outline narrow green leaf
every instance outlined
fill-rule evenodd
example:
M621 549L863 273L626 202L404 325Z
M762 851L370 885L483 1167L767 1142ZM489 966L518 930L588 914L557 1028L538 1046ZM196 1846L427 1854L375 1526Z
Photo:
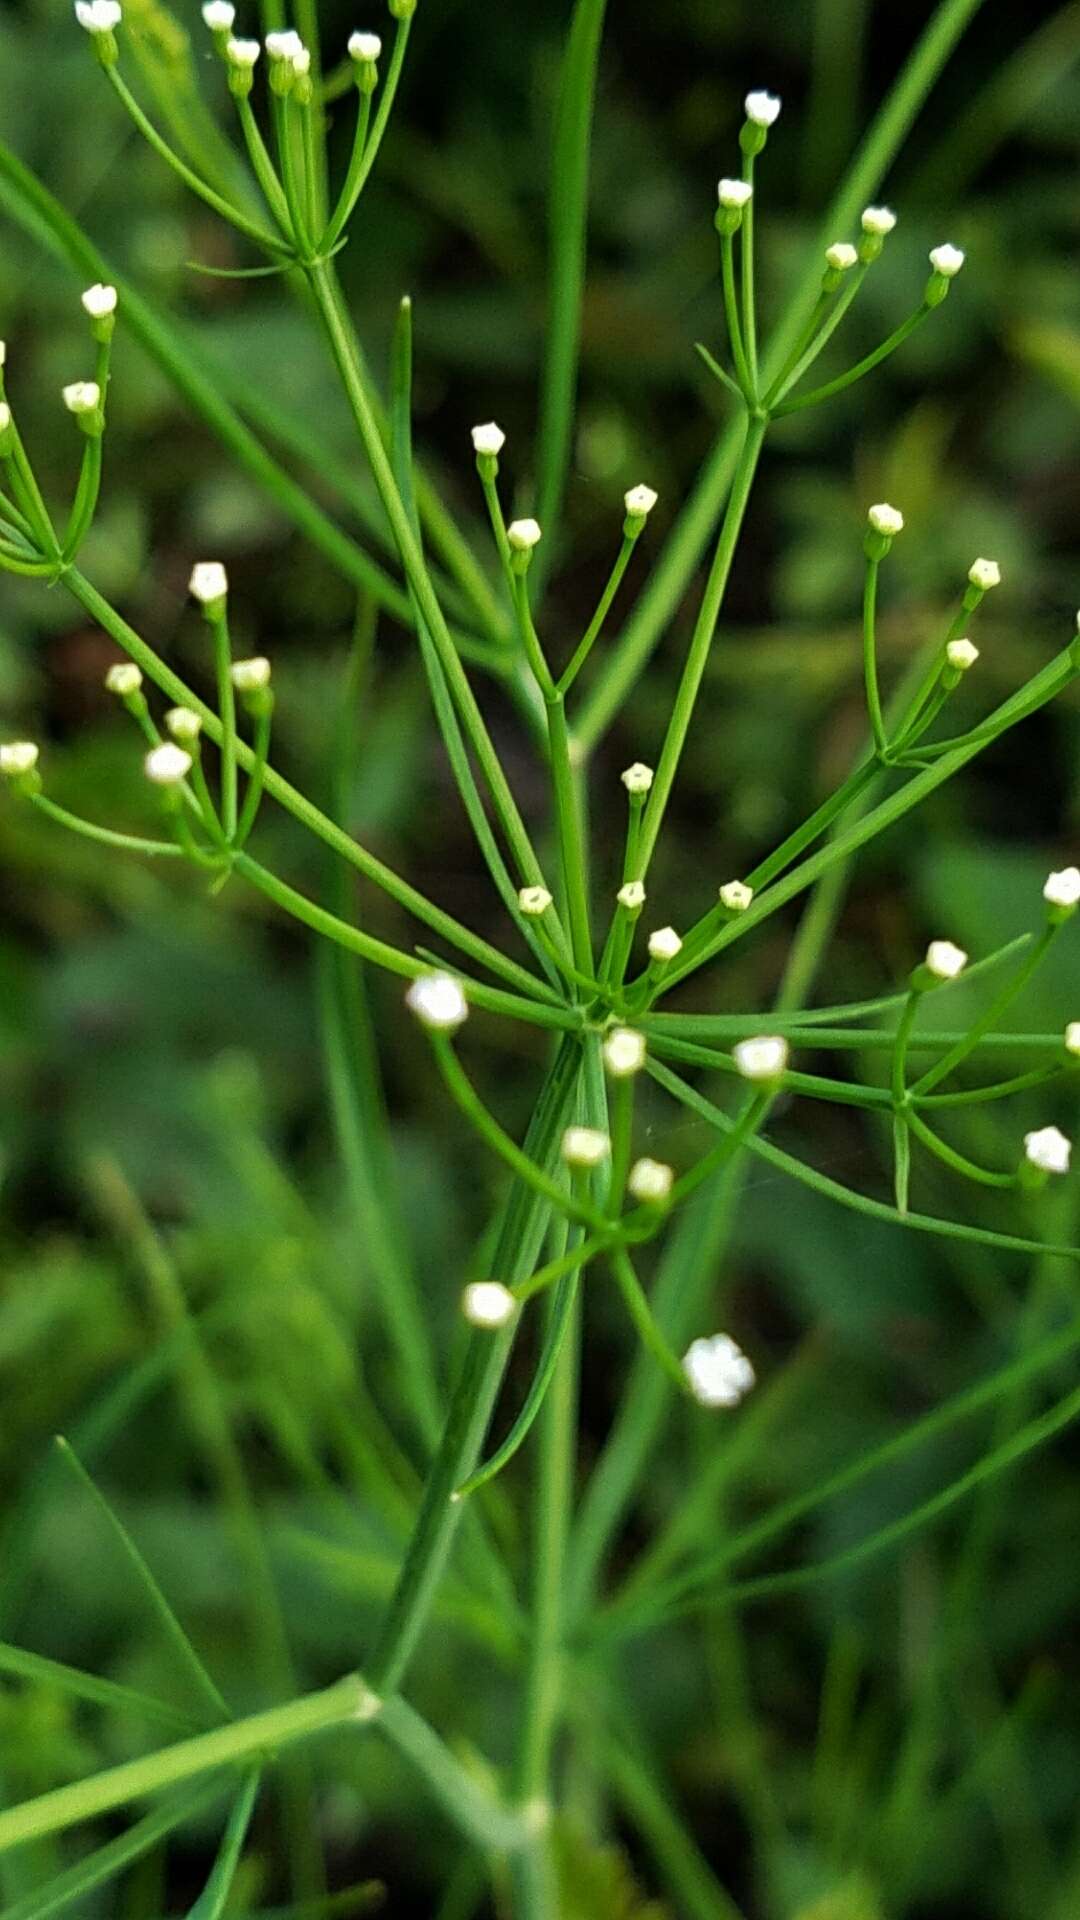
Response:
M188 1920L221 1920L240 1858L260 1784L261 1771L254 1767L248 1775L233 1804L215 1863L205 1887L189 1911Z
M88 1895L141 1857L190 1817L203 1813L222 1792L221 1781L202 1782L170 1797L168 1802L131 1826L127 1830L52 1879L46 1886L6 1907L3 1920L47 1920Z
M191 1716L149 1695L4 1642L0 1642L0 1670L32 1684L55 1688L78 1698L121 1712L135 1713L148 1720L185 1732L196 1731L200 1723Z

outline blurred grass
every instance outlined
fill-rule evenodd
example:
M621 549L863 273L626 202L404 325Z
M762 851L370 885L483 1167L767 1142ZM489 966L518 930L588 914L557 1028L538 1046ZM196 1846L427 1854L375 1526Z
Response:
M105 1486L231 1702L256 1700L242 1563L184 1395L184 1342L164 1324L132 1232L102 1201L101 1162L112 1162L162 1235L257 1500L299 1672L314 1684L353 1661L393 1577L420 1464L372 1307L374 1268L328 1115L308 945L232 888L214 905L192 884L100 856L0 807L0 1464L5 1506L0 1635L127 1685L174 1698L166 1651L85 1508L47 1463L51 1433L66 1430ZM882 615L885 671L897 675L935 624L976 551L1000 558L1006 583L979 617L980 668L960 697L977 712L1062 644L1076 601L1080 7L983 8L882 192L902 221L845 334L854 357L906 310L928 245L948 236L970 263L938 323L844 402L777 435L755 503L654 885L660 918L681 923L820 797L858 738L859 527L867 498L897 498L907 518ZM1074 1920L1080 1906L1075 1440L1066 1435L901 1550L792 1597L656 1632L616 1672L711 1864L752 1914L788 1920ZM821 202L930 10L823 0L805 8L624 0L607 21L594 143L580 403L568 478L564 561L549 590L552 631L575 631L605 576L623 487L645 477L661 491L657 530L673 516L719 423L691 343L719 337L710 207L747 85L776 86L786 109L761 171L760 285L775 307L798 270ZM416 436L457 507L474 516L468 424L500 418L517 505L531 510L545 255L543 208L565 4L496 9L424 2L401 116L342 266L374 365L384 370L400 293L414 295ZM715 1302L769 1379L807 1381L716 1501L714 1537L842 1465L1056 1325L1068 1303L1062 1276L888 1232L756 1168ZM352 591L227 460L120 329L102 508L87 566L201 687L210 673L181 597L192 554L220 551L235 583L239 650L274 654L284 769L317 781L333 755L340 667L354 622ZM65 9L32 0L0 19L2 135L137 281L179 313L199 350L318 432L329 456L354 468L349 425L306 319L280 282L234 283L188 274L185 261L237 265L230 240L134 140L102 94ZM1080 804L1075 696L993 753L863 859L829 966L828 999L889 987L939 931L980 953L1029 925L1043 872L1076 857ZM489 938L502 930L429 727L420 667L406 634L382 622L344 803L360 837ZM0 729L44 733L57 797L138 831L149 817L135 749L99 685L111 653L62 599L6 580L0 603ZM395 988L374 980L403 1218L445 1378L455 1359L457 1289L490 1182L432 1094L425 1048L401 1025ZM472 1865L393 1756L334 1746L323 1818L336 1885L378 1874L396 1915L477 1912ZM0 317L11 385L52 495L70 485L77 458L53 396L84 368L72 275L0 225ZM418 1667L417 1698L461 1746L506 1760L517 1638L468 1555L454 1569ZM576 1817L564 1835L567 1920L661 1919L668 1828L616 1772L610 1812L587 1725L575 1734ZM139 1750L145 1730L32 1683L0 1687L0 1780L8 1799ZM838 1553L944 1486L971 1457L946 1436L816 1516L783 1565ZM599 885L616 871L616 770L653 748L689 628L676 620L594 769ZM888 1142L849 1113L792 1108L779 1136L836 1177L884 1193ZM665 1429L615 1569L675 1510L715 1431L678 1416ZM602 1443L626 1363L619 1318L602 1288L589 1292L586 1459ZM477 1056L509 1125L525 1126L539 1065L529 1037L477 1021ZM1076 1121L1075 1097L965 1115L956 1143L1005 1165L1025 1125ZM714 1005L762 1006L784 964L784 927L735 950ZM171 1884L132 1880L124 1916L174 1909L212 1858L218 1830L203 1823L171 1857ZM1018 1009L1017 1024L1050 1029L1077 1015L1075 961L1064 947ZM257 1813L241 1912L279 1898L285 1876L271 1821ZM506 704L489 687L484 700L526 814L541 800ZM705 1131L655 1097L648 1150L684 1163ZM259 833L283 872L307 872L310 854L289 820L268 816ZM967 1195L922 1163L913 1204L966 1218ZM42 1854L0 1862L2 1898L13 1902L58 1863ZM220 111L222 90L193 7L181 9L199 82ZM497 1537L519 1558L516 1468L491 1507ZM392 905L364 893L365 925L408 938ZM1078 1204L1064 1189L1044 1230L1076 1241ZM340 504L329 460L319 494L363 526L371 495ZM321 6L324 44L337 48L353 14ZM184 104L187 67L162 102L201 140Z

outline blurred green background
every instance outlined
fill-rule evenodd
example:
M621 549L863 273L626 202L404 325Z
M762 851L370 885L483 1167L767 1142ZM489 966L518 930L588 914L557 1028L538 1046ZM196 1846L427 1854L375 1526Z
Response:
M47 1460L54 1431L77 1437L231 1699L252 1700L242 1582L178 1359L162 1258L197 1312L258 1497L301 1676L314 1685L355 1661L389 1582L416 1487L417 1441L371 1308L370 1250L343 1171L328 1100L311 944L234 885L224 895L65 838L0 795L0 1539L0 1635L71 1663L169 1691L167 1660L91 1510ZM969 263L943 311L872 379L772 436L652 889L657 924L696 918L718 879L743 871L844 773L864 728L858 650L862 515L873 498L901 504L908 524L888 569L881 642L890 679L937 628L976 552L999 559L1005 583L978 615L981 662L955 703L973 716L1042 665L1073 631L1078 572L1080 8L989 3L977 15L880 193L901 221L844 331L855 358L911 310L935 241L967 248ZM709 1859L751 1915L827 1920L1080 1914L1077 1443L1066 1436L893 1554L788 1598L687 1622L627 1646L618 1682ZM662 496L630 576L634 592L725 416L692 345L722 341L711 218L716 175L736 170L741 95L764 84L785 98L760 176L761 291L775 310L801 267L828 195L931 9L839 0L757 7L714 0L617 0L605 36L595 134L580 407L546 632L557 658L569 653L611 564L624 487L645 478ZM400 107L341 267L366 346L381 371L399 295L415 299L417 441L465 524L477 523L468 425L495 416L511 435L504 472L528 509L544 316L545 194L566 0L421 0ZM713 1531L811 1484L1007 1357L1069 1310L1072 1272L895 1234L756 1168L715 1300L777 1397L717 1502ZM185 264L251 264L140 142L103 85L65 6L42 0L0 15L0 134L129 276L170 308L241 404L273 409L276 443L345 525L374 515L342 402L310 318L282 282L210 279ZM205 637L184 596L192 559L221 556L233 582L238 649L274 657L279 765L325 799L354 593L224 454L119 326L102 502L83 567L191 682L207 686ZM1072 696L1001 744L861 860L820 987L825 1001L890 990L934 934L981 953L1036 922L1041 878L1080 847L1080 702ZM51 793L92 816L139 832L154 818L134 737L100 685L114 651L61 593L4 578L0 592L0 734L40 737ZM488 937L507 938L456 804L410 637L383 620L356 722L347 819L362 841ZM369 983L394 1129L400 1211L449 1374L460 1280L494 1184L442 1104L394 983ZM340 1742L321 1805L332 1883L383 1879L393 1915L472 1912L474 1864L389 1754ZM78 452L57 391L87 371L78 279L17 229L0 193L0 314L9 389L50 499L67 497ZM577 1818L566 1834L568 1920L662 1914L663 1862L598 1786L582 1732ZM140 1732L38 1688L0 1682L0 1771L6 1799L35 1792L136 1749ZM501 1760L509 1749L514 1660L472 1640L450 1598L424 1641L414 1693L444 1732ZM992 1414L833 1502L769 1564L826 1557L916 1504L990 1446ZM609 889L618 859L620 766L655 754L695 605L692 594L595 759L591 776L597 885ZM888 1141L850 1112L819 1107L783 1111L778 1136L837 1179L885 1195ZM717 1432L680 1412L667 1423L613 1574L671 1512ZM517 1133L528 1121L542 1063L530 1034L477 1019L469 1059ZM590 1295L583 1465L602 1445L629 1358L620 1318L601 1285ZM767 1007L793 923L779 916L682 1005ZM214 1840L208 1831L85 1911L128 1917L183 1909ZM952 1136L969 1151L1008 1166L1027 1125L1076 1126L1076 1094L974 1111ZM1015 1020L1048 1032L1080 1014L1075 941L1064 941ZM919 1165L912 1200L924 1210L1026 1230L1018 1211ZM298 885L324 885L319 855L288 818L265 813L259 855ZM535 816L543 785L511 711L488 689L484 702L520 801ZM685 1165L706 1135L654 1094L643 1147ZM283 1852L264 1818L242 1888L252 1907L285 1897ZM193 5L180 7L206 97L228 127L224 89ZM327 56L380 17L323 2ZM1076 1242L1079 1209L1067 1185L1045 1202L1038 1229ZM365 892L365 925L405 944L416 936L388 902ZM512 1556L521 1552L517 1467L496 1510ZM0 1886L12 1900L51 1863L12 1857ZM129 0L129 18L166 30L147 0Z

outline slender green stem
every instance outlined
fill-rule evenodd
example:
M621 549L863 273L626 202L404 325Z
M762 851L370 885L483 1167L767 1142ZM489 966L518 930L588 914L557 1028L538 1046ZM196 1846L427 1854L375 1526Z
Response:
M880 755L886 747L886 736L878 680L876 629L876 605L879 565L875 559L867 559L863 600L863 660L865 689L868 712L875 749Z
M743 211L740 227L740 269L742 330L749 381L748 397L758 395L757 329L754 278L754 250L755 204L752 191ZM753 190L754 184L755 156L748 152L743 155L743 177Z
M371 96L362 96L350 163L337 204L320 242L320 252L325 255L335 244L347 225L374 165L390 119L404 62L411 25L411 17L399 18L387 73L382 85L377 112L369 134L367 121Z
M972 1027L964 1039L953 1044L938 1062L922 1075L913 1088L913 1093L918 1096L927 1094L953 1071L977 1046L984 1035L997 1027L1003 1015L1023 990L1044 959L1060 930L1060 924L1047 924L1012 980L1007 983Z
M574 1321L576 1297L582 1260L582 1243L578 1242L549 1265L551 1269L560 1268L558 1275L540 1357L523 1404L509 1432L497 1448L457 1489L458 1496L463 1499L497 1476L520 1449L528 1435L542 1406L556 1370L563 1345ZM593 1245L597 1252L602 1243L598 1236ZM540 1269L533 1279L539 1279L548 1270ZM523 1288L515 1288L516 1297L522 1298ZM544 1284L557 1277L552 1272Z
M243 848L256 822L262 798L272 729L272 706L268 705L256 715L253 746L254 762L250 770L243 805L236 825L234 839L237 849Z
M237 825L237 736L235 692L231 678L232 658L229 629L226 608L222 606L214 611L208 622L212 633L218 705L221 730L220 748L221 754L222 818L226 840L231 843L235 840Z
M252 167L270 212L284 239L291 244L292 236L288 205L283 188L248 98L236 97L236 104L242 131Z
M672 1385L684 1395L689 1393L688 1381L679 1359L669 1344L660 1328L625 1247L617 1246L611 1250L609 1257L613 1273L635 1330L645 1349L659 1365Z
M730 345L740 388L747 407L754 406L754 389L742 336L734 266L734 242L732 234L721 234L721 273L724 307Z
M464 1071L451 1041L446 1035L432 1031L431 1038L434 1055L447 1088L459 1109L491 1151L506 1164L521 1182L550 1203L557 1214L597 1229L603 1225L602 1215L572 1196L562 1181L551 1176L514 1142L484 1106Z
M636 544L636 538L624 534L621 547L595 612L583 637L557 683L557 691L564 696L570 689L600 635Z
M271 111L280 173L294 248L301 259L308 258L314 242L308 226L306 175L299 149L297 114L299 110L290 95L283 96L271 90Z
M778 377L764 403L770 410L791 391L809 368L817 359L847 313L869 269L869 263L862 262L845 274L845 282L837 293L824 293L807 329L803 345L793 354L790 367Z
M772 409L772 418L778 419L820 404L860 380L899 348L928 316L932 309L923 304L896 329L880 345L845 372L820 387L779 404Z
M116 849L159 857L182 857L182 850L176 843L142 838L107 829L85 820L57 804L40 792L29 797L38 810L60 825L87 839Z
M563 699L553 690L546 703L556 823L574 962L580 973L591 977L593 960L583 828L571 757L571 748Z
M912 1108L907 1111L908 1123L913 1134L930 1152L953 1171L979 1184L1006 1189L1015 1188L1017 1177L1015 1172L1008 1174L996 1173L978 1166L939 1138Z

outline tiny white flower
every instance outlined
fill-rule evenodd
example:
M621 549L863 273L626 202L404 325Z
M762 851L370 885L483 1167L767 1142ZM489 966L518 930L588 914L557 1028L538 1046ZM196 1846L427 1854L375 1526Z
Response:
M282 60L291 63L304 51L303 43L298 33L292 29L267 33L265 40L266 50L269 57L274 60Z
M471 430L472 444L477 455L495 457L501 452L506 440L506 435L496 422L492 421L474 426Z
M265 656L256 656L251 658L234 662L230 669L230 678L235 689L240 692L252 692L262 690L270 684L271 676L271 663Z
M1043 898L1050 905L1062 908L1072 908L1080 903L1080 870L1075 865L1063 870L1050 873L1043 888Z
M926 951L925 966L934 977L943 981L953 980L959 976L967 965L968 957L966 952L950 941L939 939L930 942Z
M6 402L0 402L0 434L6 434L12 423L12 417L10 407Z
M643 907L646 897L644 885L641 881L626 882L618 891L617 896L618 904L630 911L638 911Z
M544 914L551 905L553 896L544 886L534 885L521 888L518 893L518 902L521 912L528 917L538 917Z
M1067 1051L1071 1054L1080 1056L1080 1020L1068 1023L1065 1031L1064 1042Z
M979 651L968 638L959 638L949 642L946 648L946 655L949 666L961 672L969 670L979 658Z
M667 963L674 959L682 949L683 941L672 926L668 926L652 932L648 939L648 951L652 959L662 963Z
M693 1341L683 1358L683 1367L692 1394L703 1406L728 1408L736 1406L755 1384L756 1377L752 1364L735 1341L728 1335L720 1333L708 1338L702 1337Z
M310 72L311 58L310 50L302 44L291 56L288 62L294 74L299 77L306 76Z
M12 777L26 774L34 770L39 758L39 748L36 743L25 741L17 741L0 744L0 774Z
M970 583L984 591L997 587L1002 579L999 565L994 561L980 557L975 560L969 569L968 576Z
M764 90L756 90L746 94L744 108L747 117L753 124L768 128L774 124L781 110L781 103L780 99Z
M66 385L62 390L63 403L71 413L76 416L93 412L99 405L101 396L98 384L92 381L79 381Z
M964 263L965 256L963 251L948 243L944 243L935 247L930 251L929 258L935 272L945 278L956 277Z
M885 236L892 232L896 225L897 215L887 207L868 206L863 211L861 217L861 225L864 232L874 235Z
M837 242L826 248L825 257L829 267L842 272L847 271L856 265L858 258L857 249L849 243Z
M169 710L165 716L165 725L172 738L182 744L189 744L197 740L201 732L203 723L200 715L191 709L181 706Z
M644 1203L657 1204L667 1199L674 1181L674 1171L672 1167L645 1156L635 1162L630 1171L627 1183L631 1197Z
M904 529L904 520L902 512L886 502L870 505L867 517L870 528L878 533L891 538L899 534Z
M462 1295L461 1305L464 1316L473 1326L484 1329L496 1330L505 1326L514 1315L517 1304L513 1295L504 1284L494 1281L480 1281L466 1286Z
M538 522L533 518L527 517L511 522L507 530L507 536L511 547L516 551L527 552L535 548L542 538L542 532Z
M1069 1172L1071 1149L1071 1142L1056 1126L1050 1126L1024 1134L1025 1157L1031 1165L1044 1172L1062 1174Z
M117 306L117 291L114 286L97 283L84 291L81 297L81 303L88 316L93 319L103 319L114 313Z
M625 1027L615 1027L606 1036L602 1049L605 1066L613 1077L622 1078L635 1074L644 1066L646 1055L645 1035L634 1029Z
M261 54L262 49L259 42L253 39L231 38L226 45L226 56L229 63L236 68L250 70L254 68Z
M120 22L123 10L116 0L75 0L74 10L78 24L88 33L95 36L112 32Z
M643 483L628 489L624 495L624 502L626 513L632 516L648 516L657 503L658 495L656 491Z
M561 1143L561 1157L567 1165L578 1168L593 1168L601 1164L610 1154L610 1137L600 1130L582 1126L570 1126L563 1132Z
M0 339L0 368L4 367L6 363L6 342Z
M349 55L355 62L377 62L382 51L382 42L380 36L372 32L356 31L350 35L347 45Z
M145 756L144 767L146 775L153 783L164 786L174 786L182 782L192 767L192 756L179 745L169 741L156 746Z
M230 32L235 22L235 7L227 0L207 0L201 10L203 22L210 31L217 32Z
M736 879L723 884L719 890L719 898L722 905L729 911L742 912L748 909L754 897L754 890L741 880Z
M742 209L751 200L753 189L750 183L740 179L725 178L719 180L717 188L718 200L721 207L730 210Z
M623 771L620 777L629 794L645 794L650 790L654 777L654 770L642 762L635 762Z
M767 1082L780 1078L787 1066L789 1055L788 1042L781 1036L755 1036L741 1041L733 1048L733 1056L737 1070L745 1078L752 1081Z
M214 561L197 562L193 568L189 580L189 593L204 606L225 598L228 590L226 569L222 563Z
M407 1006L425 1027L438 1031L455 1031L468 1017L468 1004L460 982L452 975L442 970L417 977L410 986L405 997Z
M141 689L143 682L142 672L135 663L126 661L113 664L107 671L104 683L106 690L120 697L130 697Z

